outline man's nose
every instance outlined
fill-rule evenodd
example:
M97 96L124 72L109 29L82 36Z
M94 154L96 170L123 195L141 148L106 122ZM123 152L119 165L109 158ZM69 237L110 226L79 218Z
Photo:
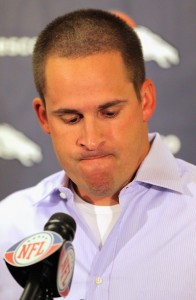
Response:
M100 123L93 120L84 120L83 123L83 125L81 129L80 135L77 141L77 144L82 147L83 147L87 150L91 151L99 149L102 144L104 144L104 137L103 133L104 127L103 129Z

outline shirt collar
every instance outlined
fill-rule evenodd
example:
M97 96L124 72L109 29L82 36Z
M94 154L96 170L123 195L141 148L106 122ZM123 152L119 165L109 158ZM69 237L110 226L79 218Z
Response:
M175 191L182 194L186 194L190 195L190 192L187 187L182 177L177 161L162 140L159 134L155 133L156 134L149 134L149 139L151 143L151 147L148 154L140 166L136 175L134 181L137 181L151 184L157 186Z

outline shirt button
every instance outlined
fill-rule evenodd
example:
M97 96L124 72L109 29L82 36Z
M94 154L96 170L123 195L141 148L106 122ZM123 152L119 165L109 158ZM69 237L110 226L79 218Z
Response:
M59 196L63 199L66 199L67 197L65 193L64 192L60 192Z
M100 277L96 277L95 279L95 283L98 285L102 284L103 282L102 278Z

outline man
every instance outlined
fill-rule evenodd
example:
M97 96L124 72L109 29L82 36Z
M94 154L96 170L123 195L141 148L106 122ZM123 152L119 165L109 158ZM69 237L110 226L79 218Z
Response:
M186 162L175 159L162 142L158 134L148 134L148 122L154 112L156 103L154 83L145 78L144 63L140 43L134 31L119 18L109 13L97 10L85 10L74 12L58 18L48 25L39 36L33 54L34 79L40 97L34 99L33 105L42 129L51 136L55 153L64 171L46 178L36 186L16 193L1 202L0 215L2 236L1 245L2 255L12 245L28 235L41 231L51 215L59 211L67 213L73 217L77 224L77 231L73 242L76 256L76 262L71 290L67 298L71 300L120 300L147 300L191 300L196 299L196 257L195 253L196 237L196 167ZM16 299L23 291L9 274L3 261L1 264L0 299Z

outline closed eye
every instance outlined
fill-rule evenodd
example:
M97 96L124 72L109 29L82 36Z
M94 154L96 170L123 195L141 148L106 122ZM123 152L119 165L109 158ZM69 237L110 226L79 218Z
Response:
M100 111L101 115L104 117L109 118L113 118L117 116L119 114L120 110L121 109L116 109L114 110L106 110Z
M64 115L60 117L63 121L65 124L72 125L76 124L83 118L82 114L67 114L65 115Z

